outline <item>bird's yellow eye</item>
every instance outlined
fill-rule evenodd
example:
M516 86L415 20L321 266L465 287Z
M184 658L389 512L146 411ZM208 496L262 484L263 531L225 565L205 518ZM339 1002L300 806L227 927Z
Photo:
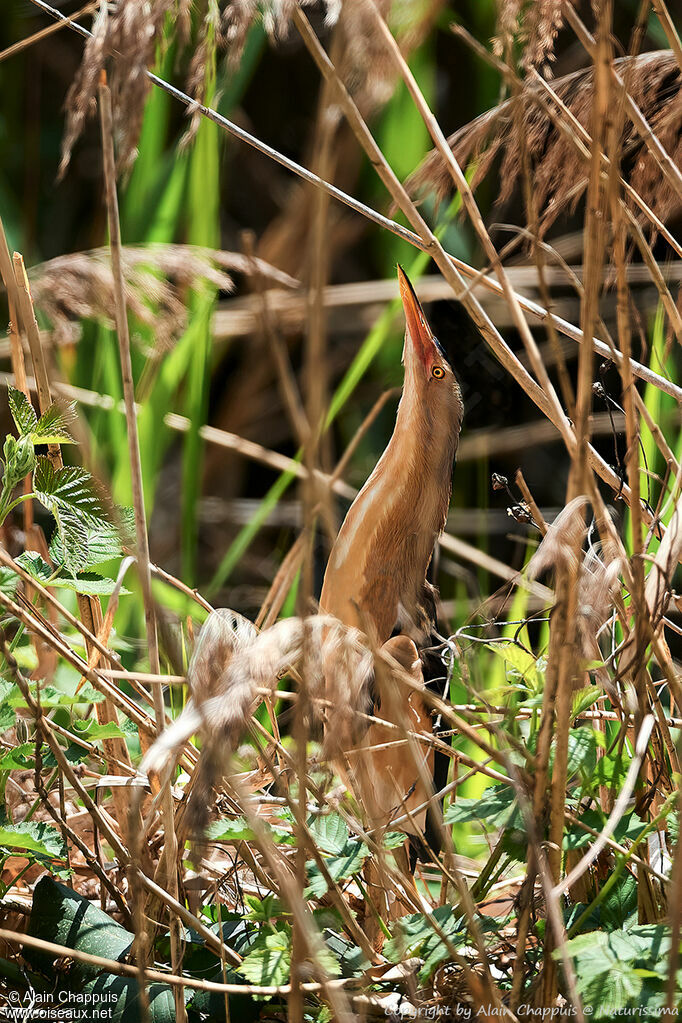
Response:
M437 379L442 379L445 375L445 370L440 366L437 365L432 368L432 376Z

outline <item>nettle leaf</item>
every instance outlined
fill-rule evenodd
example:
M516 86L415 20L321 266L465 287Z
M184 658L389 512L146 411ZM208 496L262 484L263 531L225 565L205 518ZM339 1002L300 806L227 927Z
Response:
M267 922L280 917L285 913L285 909L281 901L272 893L260 899L255 896L245 895L245 904L249 907L249 911L244 914L244 919L255 922Z
M120 530L115 524L102 519L95 519L86 521L85 525L87 533L87 554L82 567L88 569L114 559L120 558L123 553L123 544L134 536L134 528L132 522L132 509L120 508L117 513L121 523ZM64 564L64 548L62 538L57 531L52 538L49 550L52 561L56 564L60 565Z
M418 956L425 961L419 975L420 981L425 982L439 964L449 958L451 954L445 941L434 929L428 917L423 914L414 914L398 920L392 929L392 938L384 945L384 954L390 961L397 963L414 956ZM467 943L467 935L464 916L456 914L452 906L444 905L434 909L433 916L438 926L451 945L458 948Z
M10 412L18 432L23 436L29 435L36 429L38 422L38 418L36 412L24 393L13 386L8 386L8 399Z
M76 402L68 403L58 400L52 404L38 420L35 426L30 432L31 439L36 443L48 444L53 443L74 443L69 431L76 418Z
M382 840L383 847L388 850L391 850L402 847L405 843L406 839L406 834L399 832L386 832L383 837Z
M206 831L207 840L215 842L235 843L242 841L253 841L255 837L253 831L244 817L242 816L233 819L223 818L210 823ZM266 830L274 842L290 844L294 842L294 837L287 829L271 826L267 822L263 822Z
M0 568L0 591L5 595L13 598L16 592L19 580L17 574L10 568L3 565Z
M349 840L341 852L337 855L325 857L325 865L332 879L336 882L347 879L358 873L361 869L365 859L370 855L368 847L363 842ZM321 898L328 890L326 879L315 861L307 861L306 866L309 884L304 893L304 899Z
M0 847L10 851L15 854L32 853L48 859L66 860L67 851L65 844L58 830L44 822L21 822L16 824L6 824L0 827Z
M88 563L88 527L103 519L102 505L96 493L91 475L81 467L67 466L55 469L49 459L40 457L34 476L34 491L37 497L54 516L63 547L63 565L74 575Z
M260 935L249 951L248 955L244 958L238 969L251 984L267 986L286 984L289 978L291 962L290 936L288 928L283 930Z
M639 836L645 824L633 811L624 815L615 828L614 837L615 841L621 843L625 840L633 841ZM578 825L572 824L566 830L563 846L567 850L576 850L586 847L595 841L595 837L582 829ZM606 815L592 808L580 812L580 821L599 833L602 830L606 821Z
M40 702L43 709L65 706L87 705L101 701L106 697L87 682L77 693L70 694L51 686L32 680L29 685L31 693L36 694L38 685L40 685ZM17 686L13 686L12 691L7 694L2 702L13 708L22 708L26 706L24 698Z
M39 499L51 509L54 504L70 510L76 510L88 518L101 519L103 515L103 509L99 498L95 491L93 478L87 470L78 466L64 466L56 469L47 457L39 457L34 478L34 490Z
M112 594L116 586L115 580L98 574L94 572L81 572L76 576L65 574L62 566L58 565L56 569L51 567L40 555L34 552L24 552L16 560L31 576L43 584L55 588L66 588L82 594L108 596ZM131 592L122 586L120 593L125 595Z
M444 819L446 824L463 823L475 821L484 821L493 828L502 828L511 825L522 829L522 822L520 813L516 805L516 797L512 786L496 785L486 789L479 798L462 798L451 804L446 811Z
M567 782L579 774L584 778L590 779L596 770L597 760L597 746L605 746L604 734L588 726L584 726L569 731L568 740ZM554 759L553 755L554 751L553 746L550 757L550 770L553 765Z
M314 838L319 849L323 852L335 855L341 854L349 841L349 830L343 818L336 812L325 815L314 817L309 824L309 829Z
M625 1009L656 1005L660 998L660 988L650 982L657 977L665 979L670 945L670 927L658 924L638 926L610 931L593 931L578 936L567 942L566 948L575 961L578 990L585 1004L589 1004L594 1008L593 1020L611 1020L618 1011ZM557 960L560 954L556 950L553 955Z

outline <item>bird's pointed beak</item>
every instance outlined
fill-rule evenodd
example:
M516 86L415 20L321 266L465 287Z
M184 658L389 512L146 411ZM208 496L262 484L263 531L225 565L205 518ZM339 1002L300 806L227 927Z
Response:
M428 365L432 358L434 337L413 287L402 267L398 264L399 289L405 315L407 331L415 352L424 365Z

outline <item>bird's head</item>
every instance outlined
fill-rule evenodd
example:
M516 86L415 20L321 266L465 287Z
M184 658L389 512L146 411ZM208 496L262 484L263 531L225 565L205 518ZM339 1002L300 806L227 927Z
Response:
M405 383L404 394L415 412L419 409L429 422L429 427L438 430L452 431L458 435L462 417L462 400L458 383L443 349L429 325L419 300L404 270L398 265L399 287L405 314L406 328L403 361L405 369Z

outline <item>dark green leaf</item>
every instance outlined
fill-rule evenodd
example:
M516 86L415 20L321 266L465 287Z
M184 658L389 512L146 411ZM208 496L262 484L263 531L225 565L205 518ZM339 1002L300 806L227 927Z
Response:
M0 757L0 771L15 770L25 770L34 767L35 744L31 743L25 743L11 749L4 751Z
M114 590L116 585L115 580L105 577L93 572L79 573L76 577L65 573L58 562L56 569L51 567L38 553L28 551L21 554L16 560L31 576L43 584L51 587L71 589L76 592L92 595L106 596L111 594ZM125 594L131 592L122 587L120 593Z

